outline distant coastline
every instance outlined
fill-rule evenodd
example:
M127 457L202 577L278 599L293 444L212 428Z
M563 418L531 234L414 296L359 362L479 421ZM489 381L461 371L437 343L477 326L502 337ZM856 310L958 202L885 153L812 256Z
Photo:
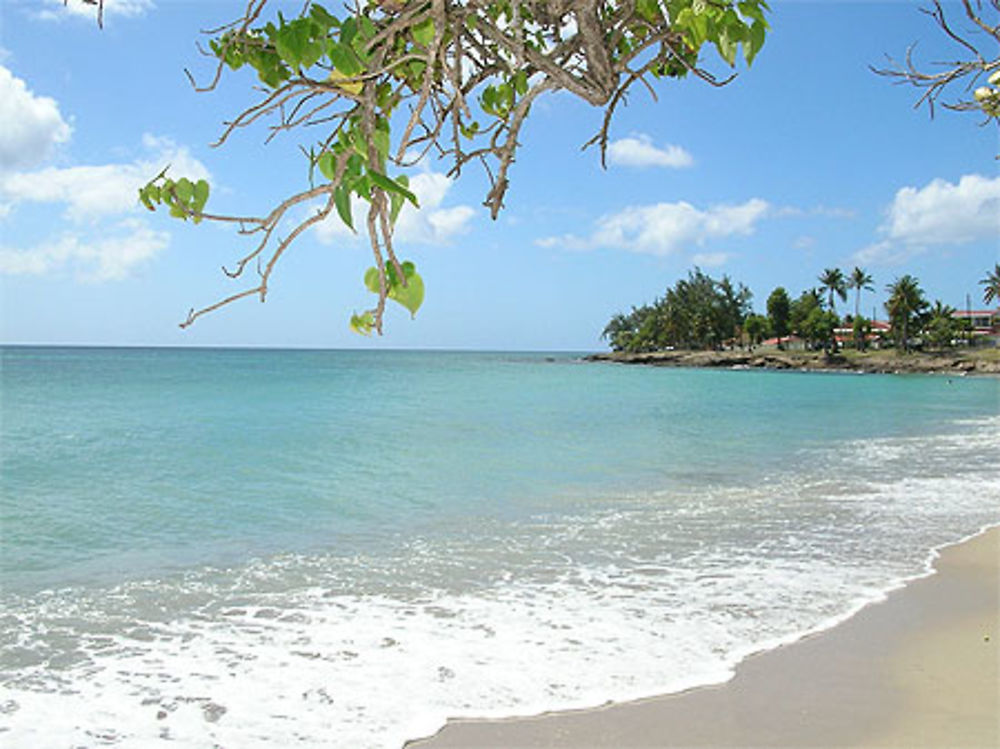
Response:
M929 353L917 352L901 354L893 350L884 350L861 352L845 350L829 355L821 351L787 351L758 348L752 351L747 350L698 351L684 350L642 352L611 352L592 354L584 358L588 361L596 361L659 366L703 368L758 369L812 371L844 371L864 373L906 373L964 375L1000 375L1000 348L971 349Z

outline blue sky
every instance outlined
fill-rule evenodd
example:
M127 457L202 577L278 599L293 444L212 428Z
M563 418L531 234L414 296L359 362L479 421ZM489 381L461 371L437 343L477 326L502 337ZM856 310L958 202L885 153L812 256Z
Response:
M917 60L930 63L959 55L911 2L774 2L771 33L755 65L722 90L692 80L660 84L658 103L637 90L613 124L611 163L602 171L596 151L579 149L600 126L600 113L565 95L538 102L524 131L505 210L494 223L481 205L487 185L475 171L452 183L442 162L426 164L414 174L423 209L401 219L397 240L400 254L415 261L427 284L427 299L415 321L400 307L387 313L385 336L366 340L348 330L349 315L371 305L361 279L371 259L363 241L329 226L298 241L274 274L267 304L247 299L179 329L188 309L208 304L241 289L219 271L247 251L246 242L225 226L183 224L139 207L134 189L170 162L174 173L212 178L212 210L259 214L306 183L304 162L290 137L264 145L265 129L242 131L221 149L210 148L224 121L251 102L248 75L235 74L214 94L193 93L182 69L206 76L211 68L194 47L200 31L238 16L240 2L110 1L103 32L78 5L63 10L61 0L2 0L0 15L0 341L9 343L593 350L604 347L598 335L611 315L655 298L694 266L747 283L759 311L776 285L798 295L827 267L865 267L875 278L876 293L865 293L862 310L883 316L884 286L906 272L918 277L931 300L981 307L979 280L997 262L1000 213L997 128L980 126L974 115L913 110L914 89L892 85L867 69L917 42ZM723 73L723 63L706 57L709 66Z

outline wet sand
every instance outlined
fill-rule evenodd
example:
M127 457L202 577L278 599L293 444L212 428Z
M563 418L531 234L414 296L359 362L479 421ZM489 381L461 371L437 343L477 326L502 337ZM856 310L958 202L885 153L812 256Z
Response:
M449 722L434 738L407 743L407 749L453 747L561 747L579 749L590 747L915 747L1000 747L1000 529L993 529L962 544L946 548L935 562L936 574L912 582L834 628L783 647L747 658L728 683L671 695L593 709L498 721L465 720Z

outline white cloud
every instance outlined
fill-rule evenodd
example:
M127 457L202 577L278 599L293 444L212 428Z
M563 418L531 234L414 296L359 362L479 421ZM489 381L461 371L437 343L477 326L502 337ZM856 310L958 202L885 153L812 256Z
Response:
M36 19L58 21L70 15L97 19L98 6L81 0L69 0L64 5L64 0L47 0L48 7L36 13ZM134 17L140 16L155 7L153 0L103 0L103 13L105 18L111 16Z
M126 163L60 168L52 167L29 172L17 172L0 175L0 199L9 206L21 203L50 203L65 206L65 217L74 222L93 221L110 216L126 214L137 208L137 190L169 164L170 174L197 179L208 178L208 170L184 148L168 140L145 135L142 141L147 150L156 150L155 154Z
M0 245L0 273L15 275L41 275L73 268L80 280L99 282L124 279L136 267L149 261L169 244L169 234L152 230L145 222L135 219L118 222L116 236L107 236L107 231L101 231L101 238L89 242L77 234L68 233L29 249L17 249Z
M878 229L883 238L855 252L851 259L859 264L882 265L900 265L913 257L925 253L931 245L954 245L1000 237L1000 177L988 178L975 174L962 176L956 184L937 178L921 188L907 186L898 190L886 212L886 221Z
M400 242L430 244L443 244L468 230L469 224L476 212L471 206L462 205L445 208L440 208L454 181L440 173L427 171L410 178L410 189L417 196L420 208L416 208L407 202L400 212L394 231L394 240ZM316 226L315 230L319 240L325 243L331 243L355 237L335 213ZM368 204L356 198L352 201L353 223L360 230L365 224Z
M925 253L926 248L917 245L896 243L888 240L883 240L871 244L854 253L851 258L854 263L863 266L867 265L884 266L897 266L902 265L914 257Z
M25 81L13 75L9 69L0 64L0 120L4 123L0 131L0 172L8 170L35 166L49 156L57 145L70 140L71 128L61 115L57 102L52 98L36 95L28 89Z
M718 267L724 265L732 255L730 253L720 252L712 252L710 253L697 253L691 256L691 262L696 266L709 268Z
M956 244L1000 236L1000 176L991 179L978 175L965 175L955 184L937 178L922 188L906 187L899 190L888 210L888 220L883 229L889 239L914 244Z
M572 249L590 249L603 247L656 255L669 255L689 245L703 245L707 240L752 234L758 222L769 214L771 207L765 200L755 198L738 205L720 205L701 210L686 202L668 203L629 207L599 219L594 231L590 236L582 238L572 234L541 239L536 242L542 247L563 246Z
M669 144L664 148L656 147L649 136L644 134L639 134L633 137L629 137L611 142L608 146L608 160L613 165L637 167L654 167L677 168L690 167L694 162L690 153L678 146Z
M161 252L169 243L169 233L154 230L138 217L143 211L137 200L137 190L170 163L172 174L199 179L209 177L207 169L184 148L167 139L147 135L142 138L146 154L130 162L62 168L50 167L33 171L0 173L0 222L7 225L16 220L18 205L31 203L51 205L54 213L61 211L71 228L58 235L54 235L27 249L8 245L0 246L0 274L36 275L73 270L78 279L95 282L120 280Z

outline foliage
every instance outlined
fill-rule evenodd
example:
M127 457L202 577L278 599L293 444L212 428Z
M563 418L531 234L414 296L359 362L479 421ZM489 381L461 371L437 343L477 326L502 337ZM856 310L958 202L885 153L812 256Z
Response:
M835 351L837 346L835 331L842 323L834 310L825 306L822 292L815 288L805 290L793 301L783 287L776 287L767 298L767 317L750 312L751 291L741 284L735 284L726 276L717 282L696 268L652 304L632 308L630 315L616 314L605 328L602 335L615 351L640 352L669 348L705 349L734 344L737 338L747 340L752 348L769 335L782 338L792 331L804 340L808 348ZM911 275L904 275L885 287L890 296L885 305L891 324L891 335L899 349L909 350L919 337L920 345L941 348L952 346L971 332L970 321L956 318L956 309L939 301L929 305L917 279ZM859 351L865 350L873 331L873 321L859 315L846 315L845 324L852 326L854 345ZM871 276L856 267L848 284L853 288L870 288ZM999 266L979 283L1000 280Z
M867 342L872 330L872 325L870 320L861 316L855 315L852 321L852 332L855 348L860 351L867 349Z
M251 217L205 213L206 189L199 188L197 202L186 198L185 181L160 175L141 190L140 198L149 209L164 203L177 218L229 222L257 241L227 274L235 279L254 263L260 283L188 315L184 328L203 314L247 296L266 297L271 275L280 257L303 232L334 214L354 231L355 205L365 210L364 226L375 264L365 275L365 287L378 297L372 308L351 318L358 332L381 331L385 302L392 299L414 313L423 299L423 282L413 267L400 260L393 239L395 222L405 203L418 204L404 171L425 157L440 157L450 164L449 176L458 177L469 163L482 164L491 185L484 201L494 219L501 210L522 126L540 95L561 90L603 110L602 126L587 145L598 144L603 159L614 112L638 83L655 97L655 80L694 77L714 85L726 84L700 65L703 50L712 47L730 68L740 53L749 65L765 43L766 0L472 0L462 3L445 0L360 0L339 14L308 0L295 17L264 16L275 0L248 0L243 16L212 31L206 54L214 59L214 76L199 91L214 90L226 72L249 71L261 99L227 122L217 145L222 145L236 130L267 122L271 138L286 132L312 134L302 149L311 186L280 201L267 216Z
M751 346L758 345L765 337L771 328L767 317L756 314L750 314L745 319L743 328Z
M614 350L633 352L679 347L691 349L717 349L741 334L750 307L751 291L741 284L736 285L726 276L716 281L696 267L651 305L632 309L631 315L615 315L601 334Z
M790 315L791 301L784 287L776 287L767 299L766 308L771 331L776 337L781 338L787 336L790 330Z
M862 268L855 266L847 281L847 288L855 289L856 293L854 318L858 319L860 315L860 306L861 292L864 290L875 291L872 285L873 277ZM867 333L859 335L858 325L854 325L854 339L855 347L860 350L864 349Z
M847 280L844 276L843 272L838 268L826 268L818 278L821 284L820 288L824 289L828 291L828 305L830 310L835 310L834 297L835 293L842 301L846 301L847 295Z
M926 104L932 117L935 105L949 92L958 92L957 98L941 103L947 109L974 113L984 116L982 124L1000 124L1000 13L1000 0L961 0L965 25L959 30L948 17L940 1L933 0L932 8L921 11L932 18L944 35L954 44L962 59L953 62L935 63L933 68L922 69L915 63L913 55L916 45L911 45L902 62L889 58L889 67L884 69L872 68L875 72L923 90L915 106Z
M984 286L983 295L984 304L990 304L995 301L1000 301L1000 263L997 263L992 271L988 272L986 277L977 282Z
M860 316L860 306L861 292L865 290L874 291L874 287L872 285L873 277L860 267L855 266L847 281L847 288L856 290L855 309L854 317Z
M959 320L954 317L955 308L944 304L940 301L936 301L934 305L929 311L928 318L923 331L926 342L934 348L946 348L952 346L953 342L962 335L967 321Z
M911 345L911 333L919 330L923 315L928 306L926 299L917 279L910 275L906 274L885 287L890 296L885 306L888 313L898 348L908 351Z
M820 305L811 307L807 315L800 325L800 334L811 348L822 348L828 352L836 349L835 330L839 323L839 318L835 313L829 310L824 310Z
M789 310L789 323L791 331L805 339L809 340L805 327L805 323L811 313L816 309L822 310L822 297L817 289L809 289L802 292L799 297L791 302Z

